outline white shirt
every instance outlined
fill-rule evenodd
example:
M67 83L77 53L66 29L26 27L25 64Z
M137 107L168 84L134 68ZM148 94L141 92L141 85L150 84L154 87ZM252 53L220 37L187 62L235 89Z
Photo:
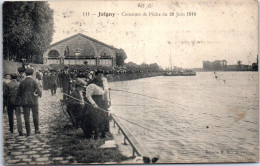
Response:
M86 97L88 100L92 105L96 104L94 100L92 98L93 95L102 95L103 99L106 101L110 101L108 87L107 81L106 83L104 82L103 81L104 89L104 90L100 87L95 84L91 84L87 86L86 91Z
M87 86L86 91L86 97L91 104L94 105L95 103L95 102L92 98L93 95L102 95L102 97L105 93L105 91L100 87L95 84L91 84Z

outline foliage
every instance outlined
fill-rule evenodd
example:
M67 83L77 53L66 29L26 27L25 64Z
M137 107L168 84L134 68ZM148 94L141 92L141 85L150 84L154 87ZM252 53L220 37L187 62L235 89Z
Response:
M213 71L226 70L227 68L227 61L225 60L216 60L212 62L208 61L203 61L203 69L209 71Z
M257 63L253 63L252 66L253 71L258 71L258 64Z
M22 58L26 58L28 62L34 62L38 63L42 61L42 54L52 41L52 37L54 32L53 11L49 6L48 2L38 1L32 1L22 2L16 1L14 2L4 2L3 7L3 49L4 59L8 59L18 61Z
M124 64L125 59L127 59L127 56L124 50L122 49L116 49L116 66L123 66Z
M125 67L129 69L140 69L144 70L143 69L147 70L151 70L156 71L161 70L160 66L156 63L148 64L142 63L144 64L139 65L135 63L131 62L129 62L125 64Z

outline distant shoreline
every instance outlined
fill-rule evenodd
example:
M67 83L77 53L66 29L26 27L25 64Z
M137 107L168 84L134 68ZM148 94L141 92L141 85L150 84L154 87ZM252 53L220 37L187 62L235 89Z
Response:
M197 72L259 72L257 71L248 70L246 71L243 70L237 71L232 70L228 71L198 71L194 70Z
M144 72L146 73L133 73L129 74L127 73L123 73L119 75L109 75L107 76L108 82L113 82L124 81L135 80L143 78L154 77L159 76L163 76L163 72L146 72L148 73Z

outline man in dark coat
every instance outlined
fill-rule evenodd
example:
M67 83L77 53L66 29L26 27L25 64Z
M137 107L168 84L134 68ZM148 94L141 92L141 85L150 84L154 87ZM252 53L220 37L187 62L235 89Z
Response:
M3 80L3 111L5 112L8 105L8 104L7 100L8 102L7 96L8 98L6 91L7 89L6 84L10 82L11 80L11 75L9 74L5 74L5 76Z
M43 75L43 90L48 90L49 88L49 74L48 70L44 70Z
M40 133L39 128L39 124L38 105L38 97L42 97L42 93L36 80L35 81L32 77L34 70L31 68L27 68L25 72L26 73L26 77L20 84L17 95L17 102L20 102L22 107L23 107L24 117L26 130L27 132L27 136L29 136L31 131L30 128L30 110L32 110L34 126L35 128L35 134L39 134Z
M10 132L13 133L14 121L14 111L15 111L17 122L17 127L19 135L22 136L23 134L22 130L21 113L21 109L19 105L20 104L16 102L16 97L18 89L20 84L16 79L17 79L17 75L14 73L15 74L11 74L11 78L12 78L11 82L7 83L6 86L6 90L5 92L7 97L8 103L8 107L7 107L9 122Z
M62 76L64 71L62 70L58 72L58 78L59 82L58 80L58 85L61 89L62 87Z
M70 76L68 68L69 69L67 66L65 66L64 71L61 75L62 83L61 82L62 86L62 89L63 93L68 94L70 94L70 83L71 79ZM66 101L66 95L63 95L63 99L65 103Z
M75 90L73 90L70 96L72 97L68 97L67 102L68 103L67 108L68 113L73 124L75 128L78 128L81 120L82 118L82 109L84 105L84 100L83 95L82 93L85 88L84 89L85 84L83 82L77 81L75 85Z
M51 73L49 77L49 84L51 91L52 97L55 93L56 95L57 83L57 79L56 70L51 70Z

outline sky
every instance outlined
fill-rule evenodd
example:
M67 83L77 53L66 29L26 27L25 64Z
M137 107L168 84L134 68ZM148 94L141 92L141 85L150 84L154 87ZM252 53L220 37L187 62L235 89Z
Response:
M124 49L127 55L126 62L134 62L138 64L145 63L157 63L164 68L169 67L172 60L172 65L185 68L197 68L202 67L203 60L207 60L212 61L226 59L228 64L236 64L240 59L243 64L251 64L256 61L258 50L258 13L257 9L258 5L256 0L221 0L217 1L213 0L207 0L171 1L167 0L161 1L125 1L55 1L49 2L50 6L54 11L54 21L55 31L52 43L53 43L78 33L81 33L115 47ZM102 16L98 17L100 13L115 13L115 16ZM142 16L125 16L125 13L140 13ZM168 16L155 16L157 14L163 14L164 12ZM186 12L193 12L193 16L188 16ZM153 12L153 16L148 14ZM171 12L175 16L170 16ZM142 15L146 12L147 16Z

